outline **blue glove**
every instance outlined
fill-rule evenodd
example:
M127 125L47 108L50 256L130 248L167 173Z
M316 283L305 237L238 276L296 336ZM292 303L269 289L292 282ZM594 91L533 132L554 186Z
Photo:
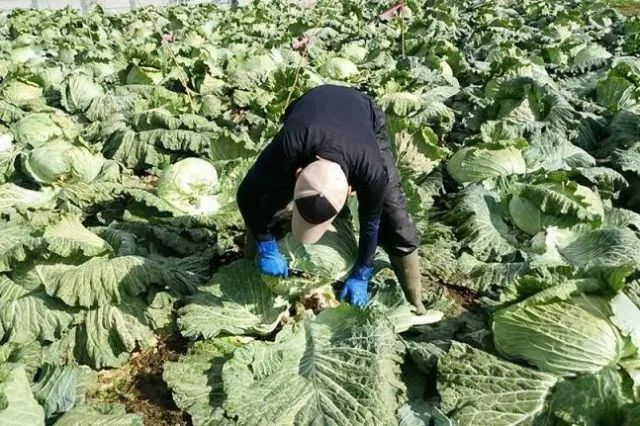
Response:
M345 282L344 286L339 296L341 301L346 298L353 305L360 307L365 306L368 300L368 295L367 291L368 287L368 283L373 273L373 267L369 267L356 265Z
M285 278L288 277L288 264L286 259L282 255L274 238L266 241L257 241L257 262L259 271L263 274L275 277L281 277Z

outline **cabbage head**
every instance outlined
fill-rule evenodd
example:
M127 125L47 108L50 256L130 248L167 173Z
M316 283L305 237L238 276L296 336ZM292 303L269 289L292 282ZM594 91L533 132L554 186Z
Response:
M327 60L319 69L320 74L325 77L339 80L346 79L355 75L359 72L357 65L348 59L336 57Z
M343 45L340 53L344 57L349 60L355 63L360 63L364 61L369 51L363 46L359 44L355 43L348 43L350 44Z
M202 99L199 112L202 116L213 119L217 117L221 114L222 110L222 103L219 98L213 95L205 95Z
M488 149L477 147L464 147L453 155L447 165L447 170L452 177L460 184L471 182L478 182L488 178L503 176L514 174L521 174L526 172L526 163L520 150L514 147L508 147L501 149Z
M493 324L494 340L497 349L504 355L513 359L523 360L543 371L565 376L587 373L595 373L608 366L616 364L623 355L625 340L620 332L610 320L611 314L609 298L602 296L581 295L570 297L543 297L557 290L553 288L542 292L520 303L502 310L495 315Z
M13 48L10 53L10 56L14 63L26 63L30 61L36 60L40 55L36 48L30 45L22 46Z
M99 79L114 74L119 71L125 67L114 59L108 62L92 62L84 64L84 65L95 77Z
M145 85L157 85L162 81L163 77L162 72L156 68L143 66L139 66L133 65L129 70L126 79L126 83L132 85L136 84Z
M60 65L50 65L41 68L36 71L38 79L41 83L44 89L55 88L60 85L63 81L65 77L65 71L63 71L63 67Z
M25 80L10 80L2 86L2 95L5 100L16 106L25 106L38 101L42 101L43 97L43 88L32 82Z
M82 112L86 110L94 99L103 95L104 95L104 90L99 84L95 83L91 77L83 74L76 74L68 77L64 89L61 94L62 96L61 102L67 111L72 112Z
M53 113L33 113L26 116L21 119L12 126L12 130L17 141L23 144L28 144L33 147L37 147L51 140L62 138L70 140L76 138L80 133L81 127L68 116L61 112L57 111Z
M216 194L219 187L217 171L213 165L207 161L199 158L186 158L173 164L163 171L157 191L158 196L180 212L192 215L213 214L221 207Z
M56 184L78 182L91 182L98 176L105 162L104 157L100 154L95 154L85 147L74 145L61 139L57 139L38 146L23 156L22 161L24 170L35 182L43 184Z
M554 226L562 228L573 226L579 222L578 219L570 215L554 215L545 213L533 202L525 198L516 195L511 198L508 207L512 222L517 228L532 236L536 235L550 226Z

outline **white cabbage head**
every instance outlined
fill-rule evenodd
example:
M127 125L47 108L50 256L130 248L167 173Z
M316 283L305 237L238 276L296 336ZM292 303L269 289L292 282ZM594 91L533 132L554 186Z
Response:
M58 139L43 144L33 149L23 157L23 167L25 171L35 182L43 184L58 184L76 182L91 182L98 176L105 162L104 157L100 154L95 154L85 147L74 145L64 140Z
M341 80L349 78L359 73L358 66L348 59L337 57L328 59L320 68L319 71L324 77Z
M586 373L595 373L607 366L613 365L620 360L624 346L624 337L610 319L611 311L608 298L600 296L549 297L545 300L546 292L552 296L561 287L556 287L536 295L529 299L500 311L495 315L493 325L494 341L499 352L510 358L523 360L543 371L565 376Z
M175 163L165 169L160 179L157 192L158 196L182 213L191 214L213 214L221 207L216 194L219 188L218 174L214 166L207 161L199 158L186 158Z

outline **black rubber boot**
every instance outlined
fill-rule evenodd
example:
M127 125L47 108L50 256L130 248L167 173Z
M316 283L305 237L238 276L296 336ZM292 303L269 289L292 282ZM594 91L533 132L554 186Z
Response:
M406 298L415 307L415 313L419 315L426 313L426 310L422 302L422 278L420 270L420 261L418 251L416 250L408 255L400 257L394 256L389 256L392 267L399 281Z

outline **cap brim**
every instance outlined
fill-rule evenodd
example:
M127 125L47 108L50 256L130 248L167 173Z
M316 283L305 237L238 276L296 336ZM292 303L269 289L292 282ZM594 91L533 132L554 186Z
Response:
M335 216L327 221L320 224L311 224L304 220L298 211L294 204L292 215L292 233L294 237L303 244L313 244L319 241L326 231L335 230L332 223L335 218Z

